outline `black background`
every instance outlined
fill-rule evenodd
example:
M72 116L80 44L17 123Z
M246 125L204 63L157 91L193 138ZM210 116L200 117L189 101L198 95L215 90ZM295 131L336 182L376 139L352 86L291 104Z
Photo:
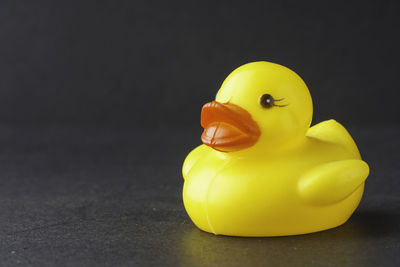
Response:
M257 1L181 1L0 1L0 18L0 264L8 266L19 264L27 266L150 265L168 264L175 265L317 265L398 265L400 244L399 154L400 150L398 63L400 59L399 45L400 5L398 1ZM349 222L339 228L311 235L277 238L239 238L211 236L196 229L185 213L180 196L183 181L179 170L187 153L200 142L199 116L202 104L213 99L224 78L235 68L246 63L260 60L272 61L291 68L301 76L309 87L314 103L314 122L334 118L345 125L356 139L364 159L370 164L371 174L366 184L366 193L360 206Z
M264 1L256 2L230 1L200 2L184 1L179 3L166 1L1 1L0 6L0 60L1 85L0 106L0 120L14 122L56 122L115 123L132 126L159 126L197 124L201 105L213 98L223 80L233 69L248 62L263 60L279 63L296 71L308 84L315 103L315 121L333 117L342 122L354 124L392 123L397 120L400 109L398 101L399 23L399 1L364 1L359 3L331 1Z

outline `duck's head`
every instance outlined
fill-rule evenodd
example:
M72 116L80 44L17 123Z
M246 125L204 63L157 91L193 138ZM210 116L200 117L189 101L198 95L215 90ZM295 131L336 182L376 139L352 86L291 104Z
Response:
M204 129L202 136L203 143L219 151L230 152L251 148L263 150L275 150L297 144L301 140L303 140L312 120L312 100L307 87L301 78L294 72L287 68L277 64L266 62L255 62L241 66L235 70L226 78L216 96L216 100L204 105L201 114L201 124Z

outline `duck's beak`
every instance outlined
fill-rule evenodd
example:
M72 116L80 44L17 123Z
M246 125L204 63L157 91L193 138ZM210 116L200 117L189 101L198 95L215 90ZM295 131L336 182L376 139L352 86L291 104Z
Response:
M203 106L201 114L201 125L204 129L201 139L203 143L219 151L228 152L236 151L253 146L257 141L261 133L258 124L254 121L249 113L244 109L237 105L229 103L220 103L215 101L211 101Z

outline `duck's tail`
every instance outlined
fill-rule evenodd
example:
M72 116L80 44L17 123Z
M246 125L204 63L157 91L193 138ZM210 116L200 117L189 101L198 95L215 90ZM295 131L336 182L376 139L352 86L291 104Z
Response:
M310 128L307 133L307 137L312 137L324 141L337 144L343 146L347 150L354 154L354 158L361 159L359 151L353 139L347 130L339 123L332 119L330 120L324 121Z

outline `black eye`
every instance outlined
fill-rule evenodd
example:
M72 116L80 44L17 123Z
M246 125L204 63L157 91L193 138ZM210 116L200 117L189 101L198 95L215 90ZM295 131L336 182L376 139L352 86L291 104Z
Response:
M261 96L260 100L260 104L265 108L270 108L274 106L274 101L275 101L273 97L269 94L265 94Z

